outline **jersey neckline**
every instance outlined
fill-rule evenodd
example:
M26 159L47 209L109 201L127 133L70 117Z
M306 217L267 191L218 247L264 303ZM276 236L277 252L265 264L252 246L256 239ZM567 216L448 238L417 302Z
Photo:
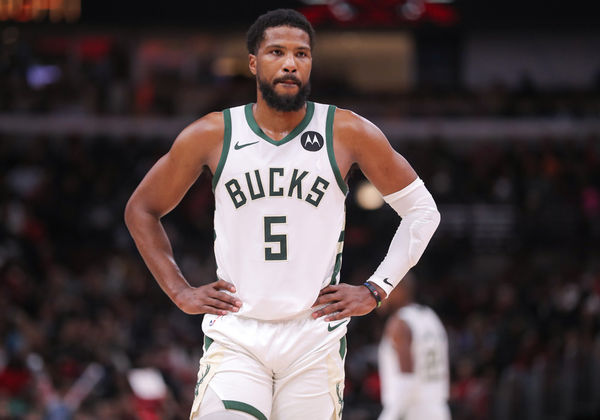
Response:
M304 130L311 120L314 112L314 103L307 100L306 113L302 120L291 132L282 139L278 141L274 140L264 133L256 121L253 114L252 109L254 103L250 103L245 106L245 115L247 123L254 133L271 144L279 146L288 142L294 138Z

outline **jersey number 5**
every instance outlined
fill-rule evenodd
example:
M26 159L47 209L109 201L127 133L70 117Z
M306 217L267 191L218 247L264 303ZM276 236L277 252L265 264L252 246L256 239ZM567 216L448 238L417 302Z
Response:
M270 261L287 260L287 236L284 234L272 234L272 225L286 223L286 216L264 216L264 233L265 243L277 243L279 248L278 252L274 252L272 247L265 246L265 260Z

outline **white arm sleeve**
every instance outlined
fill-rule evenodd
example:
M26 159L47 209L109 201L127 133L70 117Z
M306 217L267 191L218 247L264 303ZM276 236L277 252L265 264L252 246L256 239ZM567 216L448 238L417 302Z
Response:
M386 202L399 214L402 220L391 242L386 256L372 276L367 280L381 287L388 295L407 273L419 260L440 222L440 216L433 198L420 178L417 179L401 190L383 197Z

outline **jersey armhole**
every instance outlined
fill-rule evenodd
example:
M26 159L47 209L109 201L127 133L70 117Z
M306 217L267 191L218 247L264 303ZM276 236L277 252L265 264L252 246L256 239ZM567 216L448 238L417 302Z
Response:
M232 129L231 124L231 114L230 109L226 109L223 111L224 125L224 134L222 150L220 158L212 180L212 188L214 193L220 177L227 158L228 153L230 148L231 134Z
M348 191L348 187L343 178L340 172L339 168L335 159L333 143L333 125L336 108L334 105L330 105L327 112L326 125L326 138L327 150L330 163L336 179L338 185L344 195L347 195Z

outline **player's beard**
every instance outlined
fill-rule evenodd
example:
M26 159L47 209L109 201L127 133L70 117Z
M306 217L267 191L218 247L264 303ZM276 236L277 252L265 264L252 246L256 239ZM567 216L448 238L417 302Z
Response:
M303 85L295 76L289 76L276 79L271 84L257 77L259 88L263 98L270 107L278 111L288 112L291 111L298 111L303 107L310 92L310 81ZM278 83L285 80L292 80L297 82L298 92L293 95L281 95L276 92L274 86Z

